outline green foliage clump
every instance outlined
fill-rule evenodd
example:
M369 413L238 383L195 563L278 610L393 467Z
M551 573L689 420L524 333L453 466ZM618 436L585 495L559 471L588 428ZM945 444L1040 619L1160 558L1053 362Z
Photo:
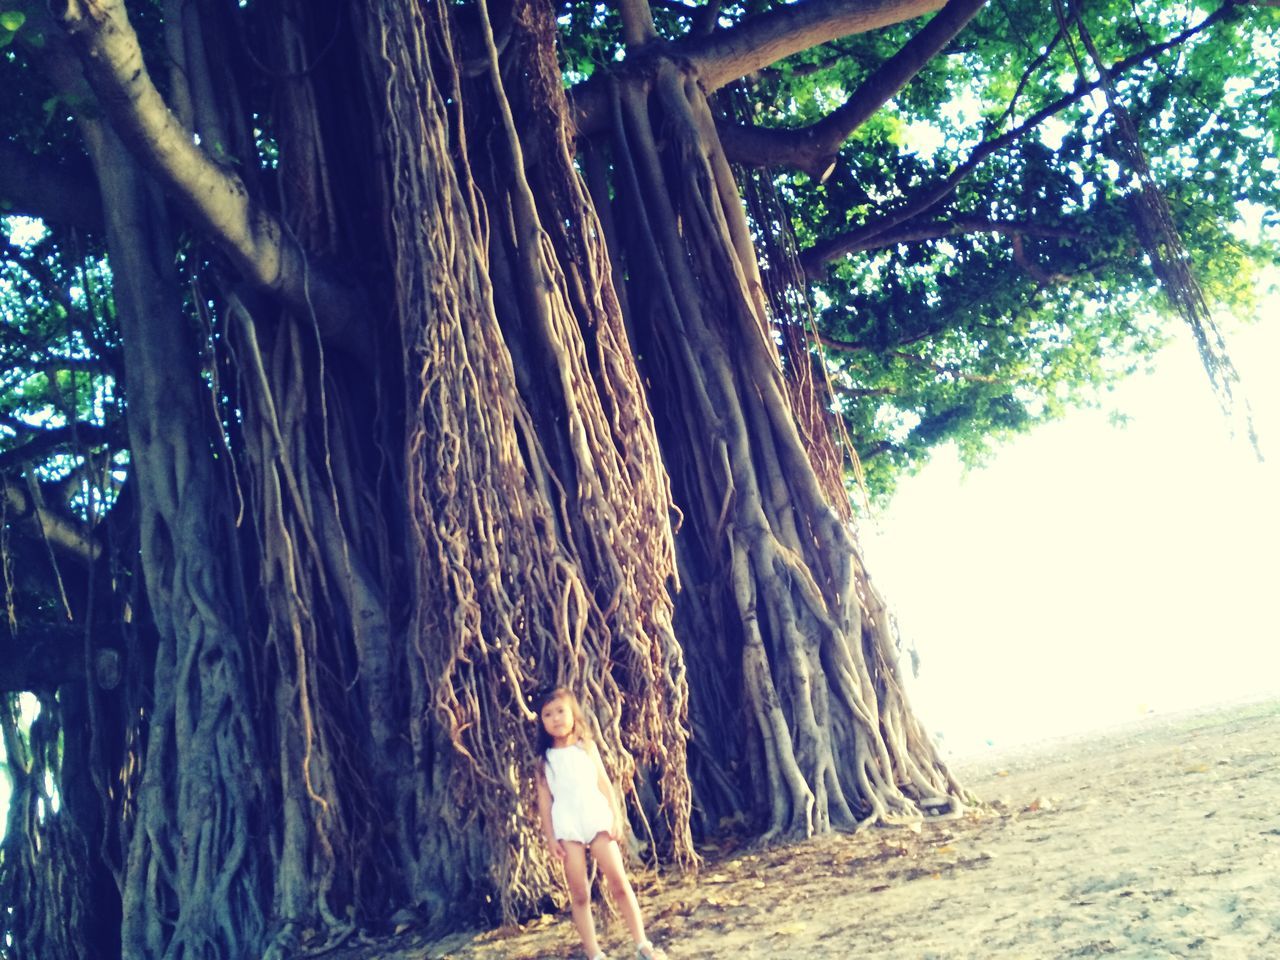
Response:
M1134 226L1133 188L1103 96L1096 92L1074 99L988 156L939 201L896 224L917 234L896 242L893 229L826 265L813 285L840 411L878 498L890 495L897 474L919 468L938 443L955 442L968 462L979 463L995 443L1080 406L1096 406L1116 381L1145 366L1175 320ZM1189 9L1112 3L1090 6L1084 15L1105 62L1126 65L1114 77L1211 310L1244 323L1257 316L1260 272L1280 256L1274 228L1280 203L1276 113L1280 19L1275 10L1231 6L1201 33L1194 30L1217 6ZM1050 5L991 5L842 146L835 173L823 184L802 173L782 172L774 179L792 212L799 248L886 222L956 170L985 142L1001 136L1097 77L1074 36L1068 39ZM758 76L759 122L784 128L814 123L842 104L912 32L906 26L848 38L799 54ZM1262 220L1261 238L1247 225Z

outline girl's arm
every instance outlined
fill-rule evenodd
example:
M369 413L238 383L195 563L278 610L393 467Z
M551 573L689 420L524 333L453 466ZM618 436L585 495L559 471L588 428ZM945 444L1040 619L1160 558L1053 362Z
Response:
M593 758L597 773L597 783L598 787L607 800L612 814L613 823L610 833L614 840L621 841L624 835L623 823L617 798L596 744L588 739L586 743L588 753Z
M565 856L564 848L555 835L551 813L552 805L552 799L549 787L546 781L545 772L539 769L536 778L538 812L542 830L552 856L557 860L563 861Z

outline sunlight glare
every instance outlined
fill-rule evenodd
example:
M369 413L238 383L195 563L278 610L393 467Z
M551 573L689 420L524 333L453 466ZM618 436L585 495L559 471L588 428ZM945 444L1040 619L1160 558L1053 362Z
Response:
M1157 713L1280 692L1280 651L1269 601L1280 575L1280 506L1273 493L1280 488L1280 385L1269 374L1270 359L1280 354L1280 299L1272 295L1268 321L1227 335L1268 461L1260 464L1242 437L1230 438L1188 334L1180 333L1157 359L1155 372L1121 383L1102 410L1080 410L997 451L988 467L965 474L954 449L944 448L922 472L903 481L890 508L861 531L870 568L897 616L905 641L920 651L921 674L909 687L926 729L941 733L944 750L956 754L1082 732ZM1131 425L1121 430L1109 421L1114 412L1125 414Z

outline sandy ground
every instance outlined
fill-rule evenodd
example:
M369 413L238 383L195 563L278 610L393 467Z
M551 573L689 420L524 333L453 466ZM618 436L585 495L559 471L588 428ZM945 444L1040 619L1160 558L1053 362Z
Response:
M966 785L990 806L960 819L924 823L921 829L879 829L763 851L742 851L709 860L697 878L638 876L637 883L650 935L677 958L800 957L954 958L1187 957L1201 958L1280 958L1280 700L1147 719L1124 729L954 764ZM342 956L367 960L525 960L581 956L568 912L513 928L428 941L413 932ZM624 927L614 918L601 939L615 958L632 956Z

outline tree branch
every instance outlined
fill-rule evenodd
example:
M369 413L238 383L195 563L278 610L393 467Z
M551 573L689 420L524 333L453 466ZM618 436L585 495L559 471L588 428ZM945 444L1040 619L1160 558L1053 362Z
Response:
M69 324L82 336L94 356L83 358L50 357L42 344L31 342L28 348L29 353L45 357L39 363L55 363L62 368L105 372L121 380L122 369L119 351L105 343L96 331L92 303L87 311L75 303L71 296L72 281L60 282L49 263L45 240L29 251L21 251L11 248L9 252L10 259L39 287L40 295L64 310ZM93 214L100 217L103 209L94 178L90 175L95 186ZM86 279L81 276L81 282L87 285ZM87 286L84 294L89 295Z
M44 538L51 546L76 557L86 563L91 563L101 555L103 548L91 528L77 520L57 513L45 507L33 503L30 492L7 478L0 478L0 493L5 499L5 513L7 522L31 535Z
M44 459L48 453L63 447L87 448L114 444L123 447L123 440L119 431L90 423L79 423L75 427L67 426L42 430L32 439L19 446L0 453L0 472L9 470L18 464L35 462Z
M949 379L988 384L1007 384L1006 380L994 376L969 373L951 366L938 363L918 354L900 350L895 350L888 352L887 356L897 357L915 365L926 367L938 375Z
M950 174L926 188L880 220L857 229L814 244L799 256L806 275L812 279L821 279L825 264L855 249L865 249L868 241L917 217L949 196L968 175L987 157L1016 141L1046 120L1100 88L1101 80L1086 84L1080 84L1071 92L1043 107L1019 125L1003 134L979 143L966 160L957 166ZM1111 66L1109 73L1113 78L1185 42L1224 18L1243 0L1229 0L1197 24L1167 41L1149 47Z
M722 6L722 0L707 0L704 4L700 7L694 19L690 32L690 36L706 36L715 31Z
M851 58L846 50L832 46L827 54L820 59L810 62L793 64L785 73L793 78L806 78L829 69ZM781 66L775 65L755 71L753 76L768 79L778 79L784 74Z
M900 443L884 437L864 448L858 448L859 459L865 463L877 456L894 452L910 452L911 441L916 441L919 446L925 449L935 446L939 441L947 438L951 429L956 422L965 418L963 407L952 407L924 417L908 431L907 439ZM971 377L966 379L978 379L978 382L1003 383L1000 379L984 379Z
M900 391L896 388L889 387L881 388L856 388L833 383L832 390L838 396L854 401L858 401L869 398L899 395Z
M866 32L924 15L942 8L944 0L800 0L748 18L730 29L702 33L694 32L675 41L646 43L642 53L629 56L613 73L649 73L659 58L682 60L694 68L705 91L709 94L740 77L767 66L793 54L848 35ZM608 124L609 110L608 73L575 88L572 95L577 131L587 136Z
M48 158L37 157L11 144L0 142L0 200L6 213L35 217L50 223L79 227L96 232L103 229L102 202L89 164L51 163Z
M831 173L840 145L882 106L897 93L970 22L987 0L949 0L945 7L899 50L863 81L842 106L817 123L803 128L765 128L724 124L718 131L730 161L758 166L793 166L804 170L821 182Z
M1014 260L1021 267L1042 287L1068 282L1070 278L1067 274L1059 273L1049 273L1031 259L1027 254L1024 248L1022 233L1015 233L1012 238L1012 244Z
M618 0L618 5L624 28L624 39L628 50L636 50L655 40L658 36L648 0Z
M167 107L147 71L137 37L120 0L63 0L54 11L69 35L83 65L84 72L103 109L130 150L178 201L190 217L214 239L242 274L255 285L275 295L301 315L314 314L324 336L355 344L355 323L368 309L361 294L318 266L276 215L252 199L240 178L211 159Z
M887 453L896 448L897 445L888 440L882 439L872 444L865 448L858 449L858 454L859 460L865 463L877 456Z
M924 15L940 8L944 0L803 0L746 19L731 29L716 32L705 37L688 37L671 43L666 51L669 55L689 61L697 70L702 84L709 93L740 77L799 52L848 35L866 32Z
M852 341L843 340L824 333L819 327L815 329L814 334L819 343L829 349L851 352L867 352L870 348Z
M845 245L844 254L863 252L885 248L904 243L919 242L953 236L977 233L994 233L1006 235L1070 239L1078 239L1082 236L1078 231L1063 227L1038 224L1022 221L997 221L979 218L961 218L948 221L911 222L894 229L868 236L861 235L861 230L831 238L832 242L853 236Z

